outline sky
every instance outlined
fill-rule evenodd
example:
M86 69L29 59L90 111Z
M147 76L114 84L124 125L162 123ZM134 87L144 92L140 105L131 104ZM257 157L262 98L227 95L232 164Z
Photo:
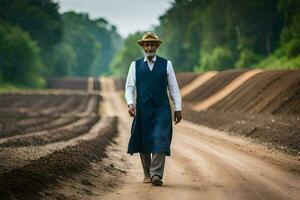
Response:
M137 31L148 31L154 26L159 24L159 16L163 15L168 8L170 8L174 0L55 0L55 2L58 2L60 6L59 12L62 13L68 11L73 10L77 12L83 12L88 13L91 19L102 17L109 21L110 24L117 26L118 31L120 35L125 39L129 34L134 33Z

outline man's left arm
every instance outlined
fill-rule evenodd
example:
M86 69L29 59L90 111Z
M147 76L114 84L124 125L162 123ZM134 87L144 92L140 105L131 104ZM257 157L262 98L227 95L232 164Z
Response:
M181 96L175 73L172 63L168 60L167 66L168 78L168 85L169 93L171 98L174 103L174 111L175 109L174 116L174 120L175 124L179 123L181 121L182 117L181 110L182 110L181 106L182 103Z

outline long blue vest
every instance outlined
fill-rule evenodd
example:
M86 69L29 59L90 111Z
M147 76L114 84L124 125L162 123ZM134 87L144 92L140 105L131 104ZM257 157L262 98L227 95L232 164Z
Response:
M161 152L167 154L165 155L170 156L170 147L172 139L172 120L171 109L167 92L168 81L167 74L167 60L156 55L156 60L152 70L152 72L149 68L147 61L145 63L143 57L135 61L136 65L136 87L137 91L136 106L136 115L133 120L131 128L131 136L129 141L127 153L133 154L138 152L149 153Z

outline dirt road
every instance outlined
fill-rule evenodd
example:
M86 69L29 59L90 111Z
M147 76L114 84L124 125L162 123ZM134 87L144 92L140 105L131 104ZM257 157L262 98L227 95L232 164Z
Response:
M117 160L113 161L119 166L123 165L128 174L120 176L120 183L118 187L102 196L94 199L120 200L123 199L192 199L207 199L211 200L216 199L221 200L228 199L232 200L251 199L255 200L264 199L300 199L300 156L289 156L272 150L241 137L232 136L204 127L190 123L184 120L180 123L174 126L173 139L171 147L171 156L166 159L164 179L164 184L161 188L142 183L143 175L139 155L135 154L132 156L126 153L132 120L127 113L127 108L123 98L123 94L115 91L112 79L101 79L102 93L105 103L104 112L110 115L115 115L119 117L119 128L120 132L115 149L114 154L118 154L127 159Z

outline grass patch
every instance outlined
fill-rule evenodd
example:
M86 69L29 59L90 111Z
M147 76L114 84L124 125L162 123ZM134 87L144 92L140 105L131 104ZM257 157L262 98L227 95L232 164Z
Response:
M25 91L29 90L33 90L34 89L27 86L22 85L18 85L3 83L5 84L0 84L0 95L1 93L16 92Z

